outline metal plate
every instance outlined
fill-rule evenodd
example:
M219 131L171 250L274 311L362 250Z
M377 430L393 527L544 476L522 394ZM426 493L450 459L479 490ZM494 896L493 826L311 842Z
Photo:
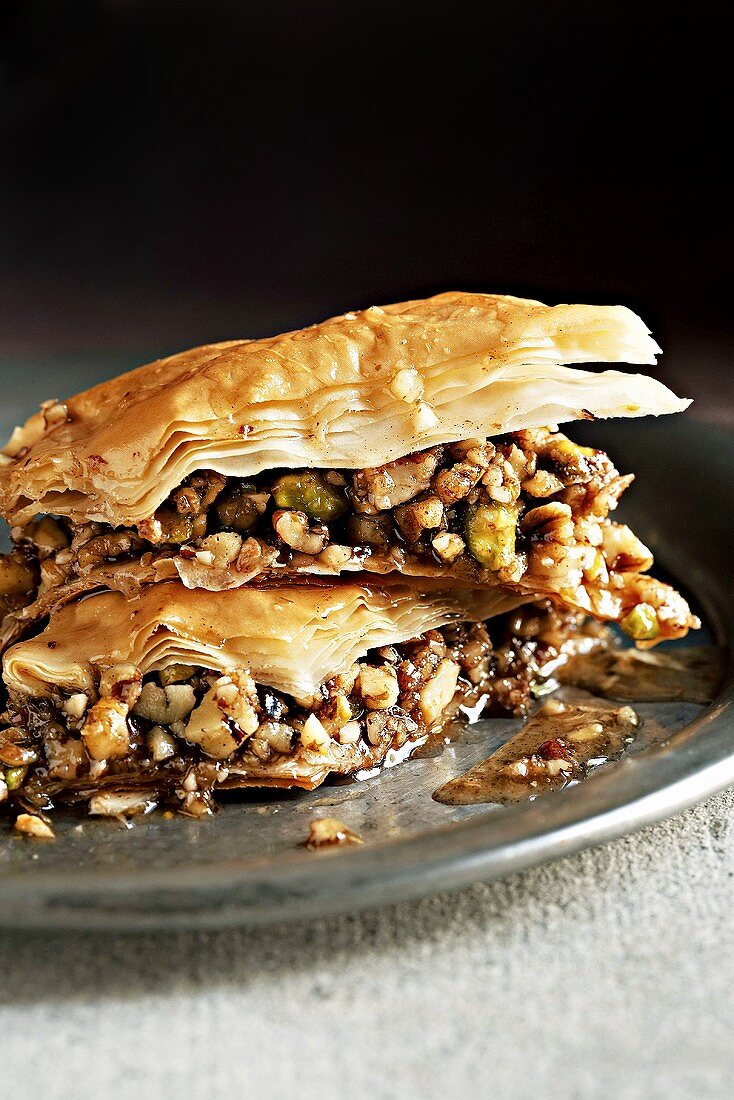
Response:
M641 738L623 760L601 768L582 784L523 805L508 807L450 807L431 800L437 786L483 757L517 728L517 722L479 722L439 755L405 763L362 782L322 788L310 794L253 794L229 797L220 815L200 822L152 815L129 828L68 813L58 815L56 842L31 842L4 829L0 833L0 923L28 927L97 927L206 926L269 921L349 910L453 888L504 874L623 834L681 809L734 782L734 684L728 649L734 630L731 503L734 498L734 441L727 434L683 416L664 421L586 425L572 434L610 450L622 470L634 470L639 477L621 511L691 598L723 652L726 670L721 695L709 709L683 704L649 704L636 707L645 719ZM336 815L364 836L366 845L311 854L302 847L312 816ZM31 404L26 391L23 401L3 408L2 436Z

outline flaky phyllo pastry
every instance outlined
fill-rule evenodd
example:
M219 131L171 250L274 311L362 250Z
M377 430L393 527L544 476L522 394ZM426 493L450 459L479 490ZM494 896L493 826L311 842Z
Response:
M10 695L10 713L22 715L25 727L42 729L48 773L39 786L46 793L87 796L92 792L142 786L143 804L153 789L182 790L185 804L199 803L212 785L317 786L331 772L346 774L404 756L452 706L475 703L484 690L491 644L486 628L465 619L491 617L511 603L496 590L441 592L398 585L383 589L352 585L257 589L245 587L226 594L187 589L176 581L148 587L132 600L108 591L59 609L42 633L9 649L5 659L5 679ZM526 669L509 667L503 692L527 693ZM181 785L193 768L190 788ZM97 798L92 809L110 802Z
M0 564L7 703L4 764L23 776L13 782L29 799L58 794L144 800L175 792L191 809L216 785L267 784L313 786L327 775L369 768L414 745L460 704L523 708L543 657L557 659L574 638L595 644L584 616L616 622L641 645L681 636L698 623L677 591L647 575L653 556L630 530L609 518L633 476L619 474L605 453L572 443L556 426L577 419L671 413L688 405L645 375L579 369L575 363L654 363L658 349L640 319L623 307L556 306L492 295L453 293L348 315L271 339L212 344L145 366L63 402L51 401L12 434L0 465L0 499L15 545Z
M613 370L590 374L567 364L602 361L652 363L658 350L641 321L625 307L547 306L491 295L445 294L435 298L345 315L308 329L267 340L210 345L145 366L62 403L49 403L12 436L0 474L3 513L13 526L30 574L39 575L38 600L23 617L47 613L56 602L104 586L130 593L153 581L179 577L187 587L221 591L259 580L361 572L450 577L463 584L501 586L523 596L543 594L609 619L622 620L642 601L656 611L655 636L680 636L689 625L686 605L666 587L639 576L652 564L651 554L630 532L607 518L632 477L619 475L604 453L577 446L547 426L576 419L668 413L687 407L656 380ZM61 518L61 523L35 518L46 514Z

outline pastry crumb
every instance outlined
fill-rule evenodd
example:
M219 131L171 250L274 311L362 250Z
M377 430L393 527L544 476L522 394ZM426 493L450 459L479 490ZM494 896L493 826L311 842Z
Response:
M311 850L350 843L363 844L363 839L339 820L335 818L326 817L313 819L309 826L309 835L305 846Z

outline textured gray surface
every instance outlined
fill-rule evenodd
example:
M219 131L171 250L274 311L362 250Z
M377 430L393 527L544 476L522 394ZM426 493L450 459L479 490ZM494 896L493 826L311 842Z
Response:
M732 987L734 983L734 793L729 792L668 822L578 856L468 891L344 918L240 931L143 936L2 934L0 950L2 1063L2 1093L52 1098L188 1096L419 1097L491 1093L495 1097L693 1098L730 1096L734 1071Z

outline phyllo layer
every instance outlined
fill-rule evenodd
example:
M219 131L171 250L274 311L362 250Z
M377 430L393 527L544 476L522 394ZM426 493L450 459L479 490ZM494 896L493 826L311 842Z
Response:
M315 468L369 469L433 446L590 417L633 416L681 411L687 405L654 379L610 370L595 374L568 364L609 362L654 363L658 349L640 318L624 307L569 305L550 307L537 302L488 294L447 293L431 298L349 313L303 330L268 339L207 345L142 367L61 403L51 401L12 436L0 474L3 514L13 523L26 523L40 512L128 527L148 522L163 501L197 471L206 470L237 478L251 478L265 470Z
M19 805L32 812L59 800L91 800L92 812L113 813L135 811L163 798L194 814L208 810L212 789L250 785L315 787L331 773L344 775L402 759L464 706L479 711L484 703L511 713L524 710L542 668L562 655L598 644L599 631L583 627L581 615L562 613L548 605L506 611L484 623L477 618L508 606L496 594L424 592L421 598L401 587L371 591L344 585L321 589L245 590L224 594L192 592L175 583L156 586L131 603L117 593L103 593L59 610L41 635L12 647L3 661L9 700L0 735L0 779Z

